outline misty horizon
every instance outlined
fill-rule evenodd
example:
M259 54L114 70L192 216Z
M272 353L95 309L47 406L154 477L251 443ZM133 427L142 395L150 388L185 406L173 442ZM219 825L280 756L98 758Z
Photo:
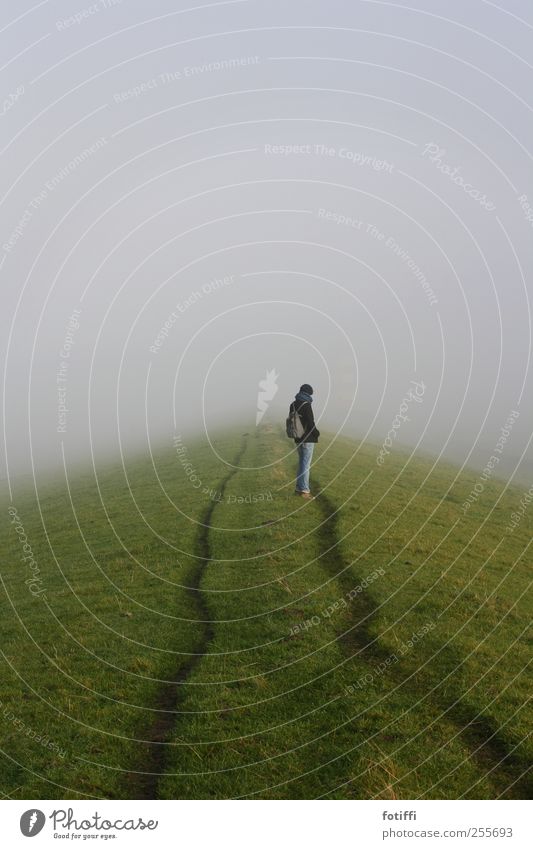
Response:
M394 437L395 444L483 469L512 411L518 413L494 474L524 480L531 476L533 410L529 268L533 190L523 182L532 123L519 51L524 30L519 16L484 5L481 30L473 7L456 6L457 27L446 24L445 3L413 15L397 4L361 3L338 2L311 9L302 4L227 2L185 13L160 0L147 11L141 2L95 4L93 11L38 7L7 25L11 61L4 71L6 92L1 255L5 308L1 319L4 368L4 446L0 478L43 473L168 443L176 431L201 436L255 418L259 382L275 369L278 388L263 421L283 425L288 405L302 380L314 383L316 414L324 430L381 444L414 380L425 385L423 403L412 406ZM500 82L493 79L494 50L498 54ZM513 57L504 46L505 38L516 46Z

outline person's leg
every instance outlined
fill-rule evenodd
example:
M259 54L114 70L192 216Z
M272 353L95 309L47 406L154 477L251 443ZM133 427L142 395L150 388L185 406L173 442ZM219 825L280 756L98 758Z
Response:
M308 493L310 491L309 478L310 469L314 446L314 443L300 443L298 447L299 461L296 486L296 490L299 492L304 492Z
M310 492L310 484L309 480L310 476L310 469L313 455L314 443L304 443L304 467L303 481L305 485L305 491Z
M298 461L298 465L296 479L295 491L299 492L303 490L304 459L304 443L297 444Z

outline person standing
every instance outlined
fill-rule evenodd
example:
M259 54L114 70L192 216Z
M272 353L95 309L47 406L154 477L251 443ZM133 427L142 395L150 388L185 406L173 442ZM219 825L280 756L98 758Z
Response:
M318 441L320 434L316 427L312 407L313 397L313 387L308 384L302 384L291 405L291 411L295 411L299 417L303 428L303 436L293 438L297 446L299 460L296 481L295 494L305 498L311 498L309 478L314 446Z

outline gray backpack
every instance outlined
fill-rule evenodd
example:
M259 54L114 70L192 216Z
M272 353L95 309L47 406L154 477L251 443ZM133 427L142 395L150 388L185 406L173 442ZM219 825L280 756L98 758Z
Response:
M300 417L295 408L294 403L291 403L288 416L286 420L286 433L289 438L294 439L298 439L303 437L305 432Z

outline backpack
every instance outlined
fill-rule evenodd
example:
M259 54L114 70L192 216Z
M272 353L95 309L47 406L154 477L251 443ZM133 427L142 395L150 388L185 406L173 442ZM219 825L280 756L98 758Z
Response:
M296 439L303 437L305 432L301 419L295 408L293 403L291 403L288 416L286 420L286 433L289 438Z

